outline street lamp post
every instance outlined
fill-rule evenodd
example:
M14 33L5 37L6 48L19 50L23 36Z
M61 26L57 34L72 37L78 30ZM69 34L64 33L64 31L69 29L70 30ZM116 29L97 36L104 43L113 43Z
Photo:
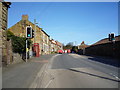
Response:
M36 40L36 19L34 19L34 44Z

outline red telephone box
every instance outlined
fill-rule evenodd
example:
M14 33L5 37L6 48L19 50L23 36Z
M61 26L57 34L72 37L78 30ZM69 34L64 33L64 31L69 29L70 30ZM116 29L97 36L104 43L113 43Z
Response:
M40 56L39 51L40 51L39 44L40 43L35 43L34 42L33 49L35 53L35 57L39 57Z

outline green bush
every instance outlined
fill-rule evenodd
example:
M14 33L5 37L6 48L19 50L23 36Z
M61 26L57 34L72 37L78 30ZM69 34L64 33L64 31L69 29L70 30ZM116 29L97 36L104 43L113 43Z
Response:
M7 33L7 40L10 40L11 38L12 42L12 46L13 52L17 53L21 53L20 54L26 51L26 38L25 37L21 37L15 36L12 32L8 30ZM30 46L32 43L32 42L29 38L28 41L28 48L30 48Z

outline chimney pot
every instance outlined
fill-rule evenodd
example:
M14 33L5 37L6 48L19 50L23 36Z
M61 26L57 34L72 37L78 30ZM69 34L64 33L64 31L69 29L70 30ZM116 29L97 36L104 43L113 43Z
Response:
M22 20L28 20L28 15L22 15Z

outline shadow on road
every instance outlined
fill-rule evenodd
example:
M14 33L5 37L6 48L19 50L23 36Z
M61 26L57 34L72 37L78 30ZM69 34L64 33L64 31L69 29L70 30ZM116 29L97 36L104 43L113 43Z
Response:
M94 76L100 78L109 80L117 82L120 82L120 80L117 80L106 77L101 76L93 74L86 72L80 71L73 69L66 69L68 70L81 73L86 74L92 76Z
M116 67L120 67L119 60L115 59L106 58L98 57L96 56L95 58L95 56L87 59L91 60L96 61L106 64L111 65Z

